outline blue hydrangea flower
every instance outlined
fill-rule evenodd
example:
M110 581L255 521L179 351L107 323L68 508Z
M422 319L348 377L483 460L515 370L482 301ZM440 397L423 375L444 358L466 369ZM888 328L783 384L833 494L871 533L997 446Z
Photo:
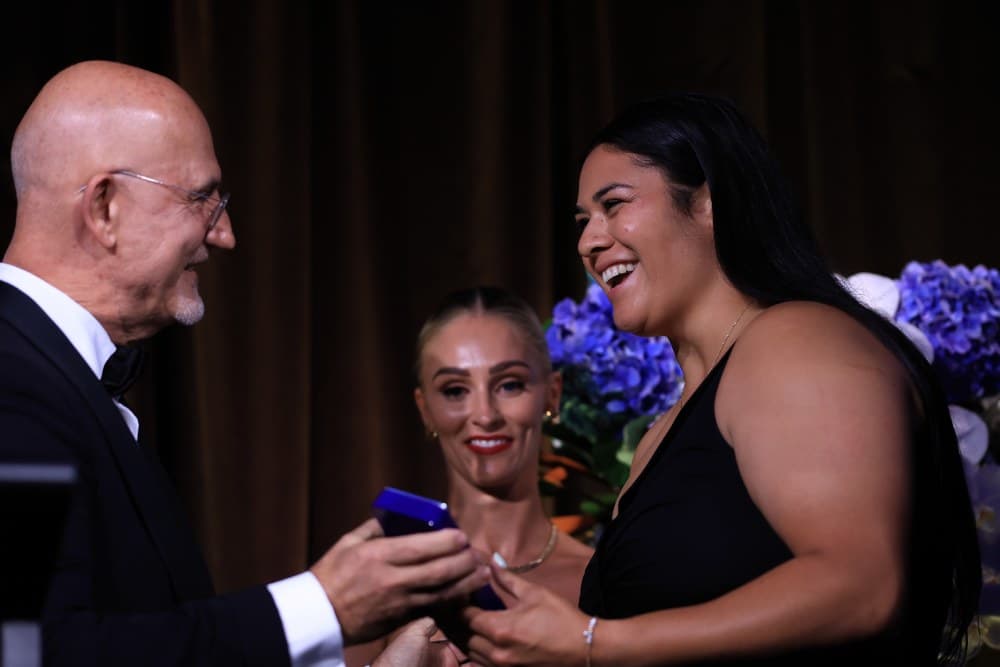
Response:
M554 367L564 375L564 412L570 426L588 436L605 441L621 441L621 428L636 417L658 414L666 410L678 400L683 387L682 372L667 338L645 338L618 330L613 323L611 304L599 285L591 284L580 303L567 298L555 305L552 322L545 333ZM603 413L601 423L594 423L593 413ZM589 424L581 424L580 420L590 420ZM575 407L590 408L580 409L573 413Z
M951 403L967 402L1000 391L1000 271L980 266L970 269L963 265L951 267L938 260L930 263L909 262L899 278L900 304L894 319L910 323L924 332L934 348L934 364Z

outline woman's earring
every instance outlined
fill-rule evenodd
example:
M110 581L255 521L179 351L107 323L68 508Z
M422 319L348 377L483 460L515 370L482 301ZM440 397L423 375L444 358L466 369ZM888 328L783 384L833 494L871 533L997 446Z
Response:
M548 423L555 425L557 425L561 422L558 414L554 414L551 410L546 410L543 416L543 420Z
M436 431L431 430L427 432L429 437L433 440L437 440L439 437L439 433Z

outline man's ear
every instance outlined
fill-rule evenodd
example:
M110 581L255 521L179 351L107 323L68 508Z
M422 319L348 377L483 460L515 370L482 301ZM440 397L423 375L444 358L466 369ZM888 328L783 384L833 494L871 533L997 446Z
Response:
M107 174L100 174L94 176L85 187L82 194L83 200L81 205L83 218L85 227L96 242L103 247L110 250L115 247L117 240L117 221L115 215L117 208L112 200L116 191L111 177Z
M706 230L710 231L714 231L714 221L711 195L707 181L693 192L691 199L691 218Z

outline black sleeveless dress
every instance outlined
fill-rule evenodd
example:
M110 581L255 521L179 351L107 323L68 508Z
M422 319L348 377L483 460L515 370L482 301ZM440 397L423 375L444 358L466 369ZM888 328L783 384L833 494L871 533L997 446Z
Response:
M711 600L744 584L791 558L792 554L752 501L739 474L733 450L718 430L714 407L718 385L729 357L728 351L684 405L643 471L620 500L618 516L605 528L583 578L579 606L585 613L603 618L619 619L657 610L697 604ZM710 663L717 665L843 665L849 659L860 665L914 665L912 654L903 663L899 644L888 637L879 637L865 642L748 660Z

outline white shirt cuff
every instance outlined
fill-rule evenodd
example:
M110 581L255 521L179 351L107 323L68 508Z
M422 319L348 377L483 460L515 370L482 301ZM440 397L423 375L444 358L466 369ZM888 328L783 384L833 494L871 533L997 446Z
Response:
M268 585L268 589L273 598L279 614L288 646L292 667L344 667L342 631L333 608L319 582L311 572L305 572Z

